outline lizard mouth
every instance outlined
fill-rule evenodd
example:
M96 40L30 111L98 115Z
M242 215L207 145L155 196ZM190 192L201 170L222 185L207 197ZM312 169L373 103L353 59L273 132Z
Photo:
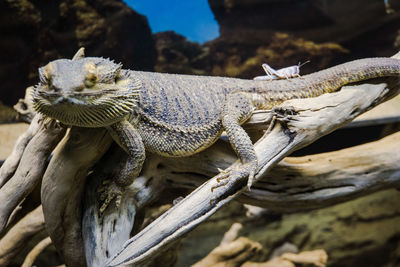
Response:
M81 92L67 93L51 92L43 90L38 85L34 91L34 109L43 114L59 121L67 125L85 127L103 127L108 126L120 120L132 112L136 108L138 94L137 90L125 90L109 89L90 92Z

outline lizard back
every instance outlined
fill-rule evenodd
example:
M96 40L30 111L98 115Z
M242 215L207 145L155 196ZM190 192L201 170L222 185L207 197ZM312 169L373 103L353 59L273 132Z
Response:
M227 93L226 88L221 87L221 81L227 78L215 77L210 77L206 80L200 79L196 76L154 73L146 72L133 72L132 76L141 81L142 88L139 91L139 99L136 111L138 114L139 120L137 126L147 150L152 151L165 156L177 156L190 155L198 152L209 146L217 140L222 130L221 117L223 106Z
M259 81L233 78L153 73L132 71L132 77L141 81L142 85L140 91L137 112L140 118L138 126L147 149L168 156L178 156L194 154L206 148L216 141L222 131L221 119L227 95L235 93L246 95L254 109L270 109L288 99L315 97L322 94L339 90L343 86L347 84L378 77L400 75L400 60L388 58L372 58L358 60L343 64L318 72L298 78L287 80Z

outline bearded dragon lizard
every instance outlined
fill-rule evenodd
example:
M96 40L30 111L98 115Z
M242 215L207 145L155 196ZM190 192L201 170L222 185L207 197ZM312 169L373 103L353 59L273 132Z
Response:
M182 157L192 155L205 149L213 144L225 130L229 141L242 163L240 170L230 171L228 175L238 175L248 178L248 188L252 185L254 175L258 164L253 145L248 135L241 126L252 114L254 110L271 109L287 99L316 97L322 94L339 90L344 85L383 76L396 76L400 74L400 61L392 58L373 58L357 60L336 66L325 70L289 80L273 80L268 82L233 78L170 74L135 71L122 69L122 65L101 57L85 57L81 48L72 60L66 59L56 60L39 69L40 81L34 90L33 97L35 110L68 126L93 127L105 127L117 143L129 155L121 172L114 177L113 182L103 194L104 203L100 209L101 214L115 197L117 206L124 188L132 183L139 174L145 159L145 150L169 157Z

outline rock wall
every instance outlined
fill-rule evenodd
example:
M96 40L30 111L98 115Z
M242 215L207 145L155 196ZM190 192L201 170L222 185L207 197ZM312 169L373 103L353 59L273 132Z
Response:
M301 67L300 73L305 74L326 68L344 61L347 56L348 51L338 44L332 43L317 43L282 32L273 32L268 38L269 40L265 42L238 42L229 38L221 37L206 44L209 52L209 59L211 67L210 73L213 75L249 78L266 74L260 66L265 62L275 69L296 65L300 62L310 61L311 62Z
M220 27L220 37L201 46L197 45L196 53L188 55L177 50L178 43L188 46L189 42L184 37L171 33L167 35L159 34L155 36L158 52L157 70L191 74L202 74L248 78L263 74L261 63L267 63L276 69L297 64L300 61L312 61L301 69L301 73L305 74L319 70L357 58L381 56L391 56L400 49L400 12L391 12L400 10L400 1L389 1L391 9L386 8L383 0L364 1L360 0L355 1L337 0L333 1L287 0L282 1L270 0L209 0L210 6ZM163 54L180 55L167 63Z
M286 33L276 32L269 37L269 41L264 43L250 42L237 42L229 38L220 37L203 45L188 41L185 37L170 31L168 32L158 33L154 35L158 57L155 70L159 72L178 73L204 75L237 77L244 78L252 78L259 75L266 75L261 66L263 63L267 63L276 69L296 65L300 62L311 61L311 63L304 65L301 69L301 73L305 74L332 66L342 62L348 57L348 51L338 44L332 43L323 43L319 44L302 38L295 37Z
M153 35L155 40L157 53L157 61L155 67L155 71L159 72L172 73L197 74L208 74L210 70L210 64L204 57L208 58L209 54L207 48L195 42L190 42L183 36L171 31L163 32L157 33Z
M14 105L19 98L23 97L26 87L37 83L37 68L52 60L59 58L70 57L76 52L78 48L84 46L88 56L98 56L109 57L124 64L124 66L133 69L152 70L156 59L156 52L154 48L154 43L148 23L146 18L134 11L119 0L59 0L49 1L27 0L8 0L0 2L0 100L7 105Z
M325 0L285 0L281 1L271 0L208 0L210 6L220 26L221 37L235 40L239 42L267 42L271 33L278 31L285 32L295 36L319 43L328 42L338 43L348 49L353 57L364 56L388 56L400 48L398 43L400 24L400 1L396 0L387 1L391 7L386 6L384 0L373 0L369 1L357 0L352 1L342 0L329 1Z

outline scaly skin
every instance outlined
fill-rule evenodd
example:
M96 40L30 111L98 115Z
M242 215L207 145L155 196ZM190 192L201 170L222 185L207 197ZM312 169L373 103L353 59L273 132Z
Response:
M120 65L103 58L84 58L81 49L72 60L63 59L54 61L39 69L41 80L35 89L33 98L36 110L67 125L86 127L106 127L114 139L129 155L120 174L115 177L114 182L102 196L104 203L100 210L102 213L112 199L120 195L124 186L129 185L140 172L144 161L146 150L165 156L177 157L191 155L203 150L215 142L223 131L226 131L229 141L243 164L240 169L230 171L228 175L249 176L249 188L258 165L252 141L241 126L251 115L254 110L270 109L288 99L315 97L324 93L336 91L347 84L378 77L400 75L400 60L388 58L375 58L358 60L333 67L329 69L289 80L258 81L230 78L168 74L123 70Z

